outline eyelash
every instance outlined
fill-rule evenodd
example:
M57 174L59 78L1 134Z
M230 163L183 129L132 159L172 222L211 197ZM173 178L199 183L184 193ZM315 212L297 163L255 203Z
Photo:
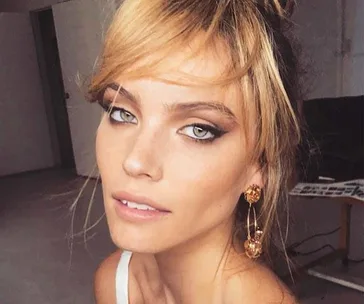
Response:
M210 132L213 136L210 138L206 139L202 139L196 138L186 135L188 138L198 143L206 144L211 143L222 136L227 133L226 131L220 128L214 127L210 125L197 123L195 124L188 125L183 128L183 129L189 127L194 127L199 128L205 131ZM115 125L118 124L127 124L130 122L123 122L115 121L111 116L114 112L119 111L127 113L134 116L133 114L123 108L116 107L111 105L111 102L99 102L99 104L108 115L110 123Z
M193 127L200 128L211 133L213 135L211 138L205 139L201 139L188 136L190 139L198 143L201 143L206 144L211 143L222 136L227 132L221 129L217 128L216 128L206 124L192 124L184 127L184 128L189 127Z
M114 112L118 111L130 114L130 115L134 116L133 114L123 108L121 108L113 106L111 102L100 102L99 104L108 115L108 116L110 123L115 125L118 124L126 124L130 122L123 122L117 121L111 117Z

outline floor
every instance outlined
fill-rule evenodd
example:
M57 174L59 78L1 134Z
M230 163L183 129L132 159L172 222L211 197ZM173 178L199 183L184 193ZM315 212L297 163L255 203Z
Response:
M74 219L73 234L70 231L72 218L69 208L86 180L76 176L72 172L52 170L9 177L0 179L0 304L49 304L94 303L92 287L93 274L99 262L115 249L109 238L105 218L86 235L81 234L71 237L82 229L90 197L96 183L92 179L86 187L75 213ZM335 226L339 209L326 203L315 206L313 202L296 202L291 206L292 223L288 242L298 241L313 233L330 230ZM301 303L308 304L324 303L331 304L347 303L354 304L364 303L364 294L350 289L307 276L296 284L296 290ZM359 258L364 256L363 223L364 213L358 208L353 213L353 220L357 233L353 233L352 252ZM101 193L99 187L96 191L93 208L90 216L91 222L95 222L103 216ZM316 239L302 246L299 250L306 251L328 242L335 244L335 235ZM348 272L364 277L364 263L349 267ZM305 258L304 262L317 257L319 253Z

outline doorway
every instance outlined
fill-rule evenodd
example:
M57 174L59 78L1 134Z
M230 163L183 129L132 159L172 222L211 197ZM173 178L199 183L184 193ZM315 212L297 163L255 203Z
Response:
M43 91L45 99L48 122L52 143L52 148L56 166L65 169L75 169L75 163L67 106L67 100L69 97L64 88L61 65L60 60L56 32L52 8L48 8L40 11L34 11L30 13L32 22L37 51L39 67L42 81Z

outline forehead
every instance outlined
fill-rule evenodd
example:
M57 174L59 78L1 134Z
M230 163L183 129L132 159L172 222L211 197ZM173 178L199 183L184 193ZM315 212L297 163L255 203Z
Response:
M222 43L215 43L209 47L200 48L195 41L182 50L174 53L163 59L161 71L156 77L152 77L129 80L127 74L121 75L117 80L123 87L134 94L140 95L141 99L149 98L151 95L158 95L158 99L164 102L179 102L195 100L203 100L220 102L230 107L233 112L238 116L240 93L238 86L233 84L226 86L212 85L211 81L221 78L231 65L228 48ZM148 64L148 57L138 64Z
M200 46L196 40L190 43L186 48L166 58L167 64L173 65L173 63L178 63L178 67L181 72L204 79L216 79L221 77L227 70L231 64L231 60L229 54L229 50L225 43L221 41L217 41L208 45Z

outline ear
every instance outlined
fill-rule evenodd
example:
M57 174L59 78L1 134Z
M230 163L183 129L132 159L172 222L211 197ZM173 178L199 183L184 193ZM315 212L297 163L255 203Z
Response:
M249 186L253 185L257 185L261 188L264 188L264 181L263 174L261 168L257 165L253 165L249 168L248 173L248 174L246 177L242 186L241 192L243 193L247 190Z

